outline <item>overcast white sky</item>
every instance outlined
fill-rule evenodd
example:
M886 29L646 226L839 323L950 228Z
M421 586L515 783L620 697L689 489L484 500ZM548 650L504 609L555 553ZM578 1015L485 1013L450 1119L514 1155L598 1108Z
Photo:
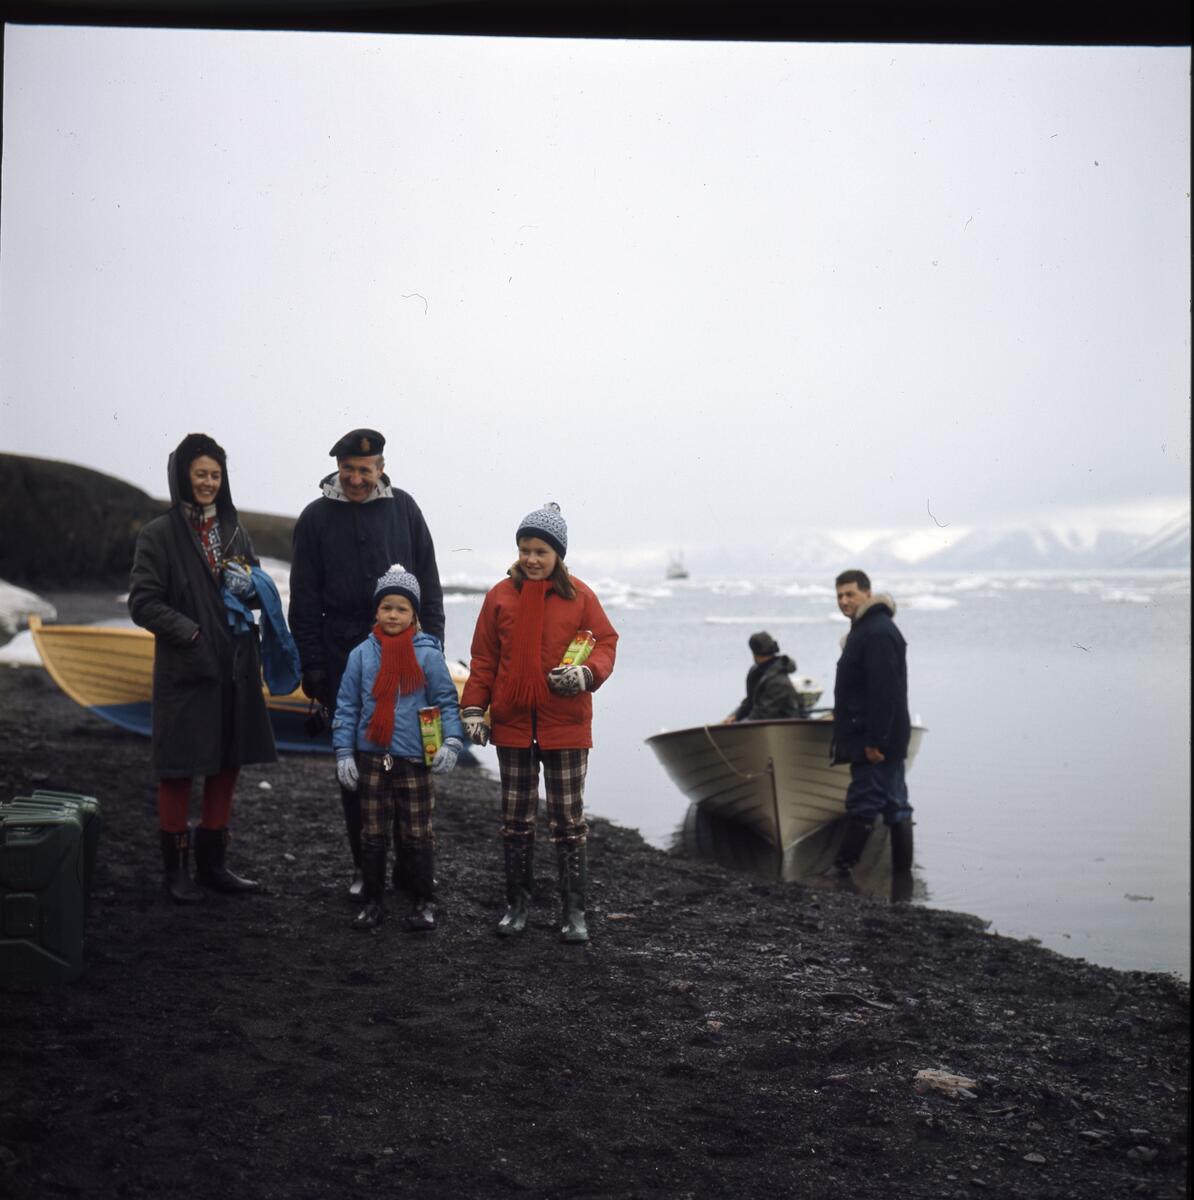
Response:
M804 531L925 530L932 518L964 528L1063 515L1153 527L1189 504L1189 49L708 44L15 27L5 34L0 333L0 449L84 463L164 496L166 454L187 431L206 430L228 449L233 492L242 508L294 514L314 495L333 440L358 424L385 432L389 474L424 507L448 574L471 566L459 546L504 559L519 517L551 496L571 523L572 559L633 567L680 545L693 557L774 546Z

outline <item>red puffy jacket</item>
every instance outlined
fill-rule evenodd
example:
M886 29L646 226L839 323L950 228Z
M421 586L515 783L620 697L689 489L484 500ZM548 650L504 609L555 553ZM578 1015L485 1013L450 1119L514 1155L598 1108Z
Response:
M520 595L509 577L488 591L476 624L471 649L470 675L462 692L461 707L491 707L491 742L504 747L528 747L536 740L542 749L591 748L592 697L590 691L567 697L550 692L539 709L505 710L493 703L498 680L512 671L511 653ZM540 660L544 674L557 666L577 630L591 630L597 642L585 664L593 674L593 691L613 672L618 635L591 589L573 575L574 599L566 600L550 587L545 598Z

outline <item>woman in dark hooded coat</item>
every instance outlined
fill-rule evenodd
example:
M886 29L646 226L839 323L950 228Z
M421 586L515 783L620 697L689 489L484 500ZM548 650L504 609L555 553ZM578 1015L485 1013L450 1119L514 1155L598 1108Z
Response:
M133 621L154 633L153 718L153 763L159 778L158 805L166 890L179 902L202 900L205 894L190 878L188 863L191 841L188 817L192 778L204 778L201 820L194 837L196 881L223 891L250 891L260 885L232 873L224 863L233 793L241 765L276 761L276 747L262 692L260 652L257 627L237 634L229 624L223 588L251 603L253 587L245 565L258 565L251 540L240 522L230 493L225 451L207 434L188 434L168 459L171 508L142 528L137 540L128 601Z

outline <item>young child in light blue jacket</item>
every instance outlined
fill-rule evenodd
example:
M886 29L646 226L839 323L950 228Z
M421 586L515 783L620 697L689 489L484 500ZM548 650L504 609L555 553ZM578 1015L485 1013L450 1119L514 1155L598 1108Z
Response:
M332 733L339 783L349 791L361 790L364 907L351 923L355 929L370 930L384 918L383 899L388 836L397 810L400 838L397 879L411 891L415 904L403 924L410 931L427 931L435 928L433 802L432 775L451 771L464 744L456 690L438 640L418 629L420 590L416 577L396 563L376 582L376 623L370 636L351 651L339 690ZM439 707L443 740L429 767L426 763L419 711L430 706Z

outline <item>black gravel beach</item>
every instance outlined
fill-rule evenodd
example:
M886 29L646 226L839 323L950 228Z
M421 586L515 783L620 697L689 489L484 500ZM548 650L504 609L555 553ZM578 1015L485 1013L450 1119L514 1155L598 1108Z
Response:
M978 918L738 876L648 847L635 832L593 821L589 945L559 944L553 864L542 856L532 923L522 940L493 937L501 899L496 782L479 769L457 769L438 789L440 929L413 937L392 919L373 933L352 932L331 759L297 755L242 774L229 865L264 881L262 893L179 908L161 890L150 744L78 709L38 668L0 669L0 795L50 788L96 796L103 806L103 830L81 979L59 987L0 983L0 1192L8 1196L439 1197L792 1197L1185 1197L1188 1171L1189 987L1170 976L1104 969L989 933ZM961 1096L915 1085L925 1068L957 1073L974 1082ZM58 597L61 619L94 619L112 599Z

